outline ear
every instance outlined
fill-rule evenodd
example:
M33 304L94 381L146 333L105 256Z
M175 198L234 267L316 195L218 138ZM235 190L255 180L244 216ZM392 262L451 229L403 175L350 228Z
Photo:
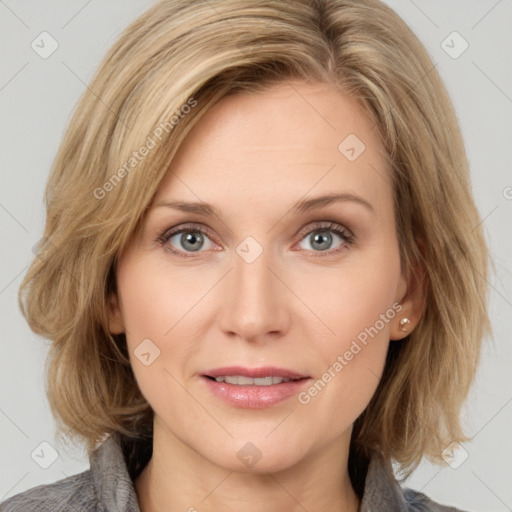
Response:
M409 335L418 323L423 313L426 300L427 284L426 272L422 264L418 262L408 278L403 270L400 278L395 299L402 305L402 310L396 315L391 324L390 335L390 340L399 340L404 338ZM425 247L422 241L418 240L418 245L422 253L425 254ZM401 325L400 321L405 318L411 322Z
M125 330L120 308L119 305L119 301L116 293L112 293L109 299L108 311L108 315L109 327L111 334L122 334Z

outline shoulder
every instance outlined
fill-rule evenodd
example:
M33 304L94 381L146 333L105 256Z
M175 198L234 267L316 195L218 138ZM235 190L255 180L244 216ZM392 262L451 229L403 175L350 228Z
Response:
M374 451L371 455L365 480L365 484L360 508L361 512L375 512L378 510L390 510L404 512L465 512L463 510L438 503L431 499L426 495L420 492L401 485L405 480L398 481L395 476L391 460L378 451Z
M422 493L408 488L404 488L402 493L407 504L407 512L467 512L457 508L440 504L430 499L429 497Z
M93 512L97 510L97 504L91 472L92 471L88 470L53 483L40 485L15 495L0 503L0 512L61 512L84 511Z

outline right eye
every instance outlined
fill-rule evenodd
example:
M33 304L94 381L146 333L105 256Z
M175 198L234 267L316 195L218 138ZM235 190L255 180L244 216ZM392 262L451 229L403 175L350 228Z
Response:
M201 252L201 250L205 244L205 240L210 240L210 244L213 244L209 238L209 230L201 226L192 224L179 226L176 230L173 227L171 231L167 230L161 235L157 239L160 244L168 251L178 256L185 257L191 257L196 252ZM177 248L175 247L181 245L182 246Z

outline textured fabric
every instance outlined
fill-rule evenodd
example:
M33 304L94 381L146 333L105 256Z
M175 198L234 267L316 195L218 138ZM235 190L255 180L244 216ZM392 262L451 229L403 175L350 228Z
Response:
M117 436L111 436L98 447L91 458L90 469L51 484L41 485L20 493L0 503L0 512L140 512L134 486L129 473L130 461L126 460ZM464 512L459 509L438 504L423 494L410 489L402 489L394 476L391 463L376 452L370 461L360 508L360 512Z

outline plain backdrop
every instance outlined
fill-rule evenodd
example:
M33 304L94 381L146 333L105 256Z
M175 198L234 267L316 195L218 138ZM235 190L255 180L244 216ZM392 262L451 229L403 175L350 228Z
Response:
M55 426L45 397L43 368L48 342L31 333L19 310L17 300L18 288L33 256L32 248L41 237L44 223L43 192L51 164L72 111L104 54L128 24L153 3L148 0L54 0L50 1L0 0L0 113L1 182L0 191L1 258L0 275L1 352L0 366L0 501L36 485L53 482L89 468L88 460L80 448L65 451L54 440ZM405 485L422 491L437 501L470 511L503 512L512 510L512 444L510 438L512 419L511 325L512 311L512 176L509 152L512 140L512 0L387 0L388 4L398 12L424 43L446 84L455 106L462 129L469 159L474 194L497 271L488 278L491 294L489 306L495 341L487 340L475 384L464 410L466 432L474 438L463 446L468 456L458 468L423 463ZM56 50L45 59L31 45L45 36L45 52L58 43Z

